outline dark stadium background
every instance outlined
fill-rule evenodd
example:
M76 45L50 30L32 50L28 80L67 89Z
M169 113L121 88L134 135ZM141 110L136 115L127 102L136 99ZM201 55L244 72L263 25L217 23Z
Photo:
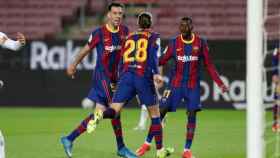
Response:
M19 0L9 0L11 1L0 0L0 31L7 33L10 37L15 37L15 33L19 31L24 33L27 37L28 41L27 45L19 52L11 52L4 49L0 49L0 79L5 82L5 87L0 90L0 106L80 106L81 100L86 96L91 84L91 70L83 68L79 71L75 80L68 79L65 73L66 59L61 59L57 54L52 56L53 63L64 61L65 63L61 63L58 69L48 61L52 50L54 54L60 51L69 58L69 53L77 47L83 46L86 42L91 31L103 22L106 5L112 1L108 0L86 0L82 1L68 0L43 0L37 1L27 0L23 1ZM176 0L172 1L166 0L119 0L126 4L126 16L124 22L131 30L135 30L136 26L136 19L137 15L140 11L147 10L153 13L154 23L154 30L160 33L162 37L162 44L163 48L167 45L168 39L177 34L178 23L181 17L186 16L190 16L194 19L195 31L202 36L207 37L213 62L216 66L219 73L227 78L231 88L231 93L227 99L219 95L218 99L214 99L214 93L220 93L213 89L213 83L205 72L204 78L209 88L209 95L203 102L204 107L229 108L233 108L232 103L239 102L245 102L245 77L246 55L245 51L246 23L246 1L242 0L230 1L232 0L213 0L209 1L201 0L192 1ZM47 56L44 60L50 66L44 69L39 63L35 68L31 68L32 58L32 46L39 42L44 45ZM276 1L270 4L272 12L280 8L280 2ZM239 86L231 87L236 82L243 84L243 89ZM41 53L42 49L38 49L33 52ZM71 47L67 46L67 42L72 44ZM132 103L132 107L138 104ZM171 65L166 66L168 70Z

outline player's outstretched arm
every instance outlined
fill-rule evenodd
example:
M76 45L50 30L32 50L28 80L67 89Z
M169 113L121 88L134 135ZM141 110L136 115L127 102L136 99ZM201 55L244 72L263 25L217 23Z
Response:
M67 75L73 79L76 72L76 69L79 63L81 63L81 62L85 56L89 54L91 49L87 43L79 52L75 59L73 60L75 61L68 66L66 71Z
M0 45L4 48L6 48L14 51L18 51L21 47L25 45L26 41L26 40L25 36L21 33L18 32L17 35L17 39L16 41L9 38L3 33L0 33Z
M220 77L213 63L212 62L212 61L209 55L209 49L207 45L206 41L203 41L203 58L204 64L206 68L208 73L212 79L218 86L221 90L223 92L227 92L229 89L223 82Z
M23 46L26 44L26 37L24 36L25 35L19 32L17 32L17 36L16 37L17 41L19 41L22 47Z

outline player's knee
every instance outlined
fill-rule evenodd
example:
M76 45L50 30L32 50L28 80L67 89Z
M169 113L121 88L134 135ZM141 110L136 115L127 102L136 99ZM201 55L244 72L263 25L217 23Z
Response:
M122 109L123 103L112 103L110 107L116 112L116 114L120 113L121 109Z
M95 109L95 110L102 111L104 112L106 109L105 105L104 105L97 103Z
M151 117L160 117L160 113L159 106L157 105L152 105L154 106L149 106L148 109L149 112Z

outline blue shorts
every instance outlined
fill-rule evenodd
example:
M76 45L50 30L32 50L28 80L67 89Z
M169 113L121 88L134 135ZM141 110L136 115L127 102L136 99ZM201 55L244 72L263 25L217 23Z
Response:
M115 93L114 92L113 101L115 103L123 103L127 102L133 98L137 94L139 98L141 106L143 103L147 106L157 105L157 96L155 91L155 87L152 79L146 77L142 77L137 75L132 72L125 72L120 78L120 79L117 85L117 89Z
M199 85L192 89L191 88L183 87L170 87L165 90L164 91L163 95L160 101L160 107L168 107L168 110L171 112L175 112L177 108L182 102L184 100L183 104L184 103L186 110L191 111L199 111L201 110L200 99L200 87Z
M92 79L92 83L93 83L92 87L89 92L87 98L88 98L95 102L103 105L107 107L109 106L109 103L111 103L113 94L111 85L112 86L113 86L110 80L105 74L104 72L96 71L94 71Z

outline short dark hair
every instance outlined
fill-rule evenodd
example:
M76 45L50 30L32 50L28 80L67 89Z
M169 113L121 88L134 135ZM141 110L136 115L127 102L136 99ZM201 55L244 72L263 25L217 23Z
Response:
M112 7L119 7L124 8L124 5L121 3L115 2L113 2L109 4L108 7L108 11L111 11Z
M193 22L191 17L186 16L186 17L181 18L182 21L189 21L191 24Z
M138 19L138 23L139 27L144 29L149 28L151 27L152 23L152 14L148 12L143 12L139 14Z

